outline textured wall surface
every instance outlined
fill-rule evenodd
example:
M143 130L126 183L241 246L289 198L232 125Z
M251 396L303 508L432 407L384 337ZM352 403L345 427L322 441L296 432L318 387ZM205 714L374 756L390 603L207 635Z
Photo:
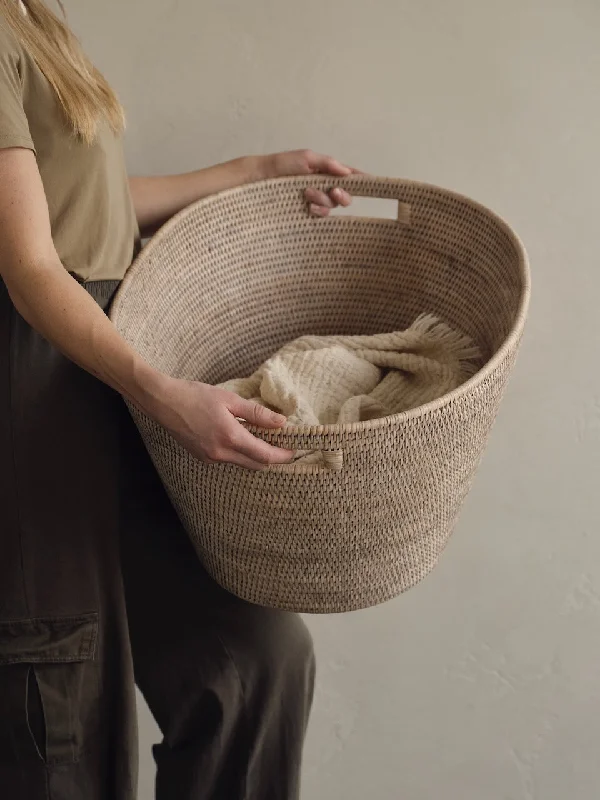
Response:
M146 172L188 169L245 153L306 146L331 152L370 172L428 180L471 195L504 215L518 229L530 253L536 283L531 318L523 351L485 460L458 529L438 570L419 588L381 608L342 617L310 620L320 659L319 690L306 753L304 798L317 800L587 800L600 796L600 488L599 252L600 4L595 0L506 0L502 4L469 0L303 0L69 0L73 21L92 54L120 91L129 111L128 157L132 169ZM149 747L159 734L141 706L142 800L150 800L153 770Z

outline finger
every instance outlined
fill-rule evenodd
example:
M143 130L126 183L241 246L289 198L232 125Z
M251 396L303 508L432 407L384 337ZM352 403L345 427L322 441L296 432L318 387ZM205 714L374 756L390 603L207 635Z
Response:
M238 453L232 453L230 460L227 462L247 470L256 471L263 471L268 467L263 463L261 463Z
M232 451L264 466L271 464L278 464L289 463L292 459L294 454L293 451L275 447L260 439L255 436L238 423L239 429L234 435L231 447Z
M311 153L309 159L309 166L312 171L317 173L334 175L343 177L348 175L352 172L351 168L344 165L340 162L333 158L325 155Z
M335 207L335 203L327 193L314 188L308 188L305 193L306 198L309 203L325 207L326 208L331 208Z
M309 211L310 215L318 217L325 217L329 216L331 209L321 205L313 204L309 204Z
M346 191L340 188L335 188L330 191L329 195L334 204L346 207L350 206L352 203L352 196Z
M337 176L349 176L352 172L351 168L345 165L334 159L328 159L325 164L323 170L325 174L329 174Z
M286 421L286 417L267 408L257 403L243 399L233 394L226 401L226 406L231 413L236 417L259 427L270 428L282 428Z

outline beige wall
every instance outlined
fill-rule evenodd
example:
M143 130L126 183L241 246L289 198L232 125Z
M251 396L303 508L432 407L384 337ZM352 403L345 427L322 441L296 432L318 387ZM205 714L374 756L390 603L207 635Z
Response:
M590 0L303 0L68 0L74 22L95 57L119 89L129 111L128 157L133 170L183 170L248 152L304 146L330 151L368 171L436 182L472 195L507 217L520 232L530 252L535 278L535 293L527 339L490 448L458 530L439 569L424 585L382 608L347 616L311 620L320 659L320 681L307 750L304 798L312 800L585 800L600 796L600 344L600 206L598 185L600 129L600 2ZM142 800L151 798L152 767L149 748L158 733L142 708Z

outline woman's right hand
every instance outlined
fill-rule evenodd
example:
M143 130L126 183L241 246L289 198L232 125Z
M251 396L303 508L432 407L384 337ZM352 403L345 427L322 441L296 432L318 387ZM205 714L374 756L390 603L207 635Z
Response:
M152 401L143 404L154 418L167 429L176 440L195 457L206 463L227 462L250 470L262 470L271 464L289 463L293 456L293 452L272 446L251 434L238 420L241 419L259 427L277 429L285 425L285 417L251 401L245 400L234 394L207 384L161 376L158 389L152 392Z

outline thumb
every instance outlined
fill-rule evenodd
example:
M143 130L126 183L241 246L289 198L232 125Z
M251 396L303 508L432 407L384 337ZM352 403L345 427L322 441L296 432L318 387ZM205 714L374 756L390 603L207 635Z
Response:
M309 166L313 172L321 174L326 174L334 176L343 177L350 175L352 170L335 159L331 157L318 154L314 154Z
M245 400L241 398L237 397L228 402L228 408L231 413L237 417L259 427L272 428L282 428L286 421L286 417L263 406L252 401Z

